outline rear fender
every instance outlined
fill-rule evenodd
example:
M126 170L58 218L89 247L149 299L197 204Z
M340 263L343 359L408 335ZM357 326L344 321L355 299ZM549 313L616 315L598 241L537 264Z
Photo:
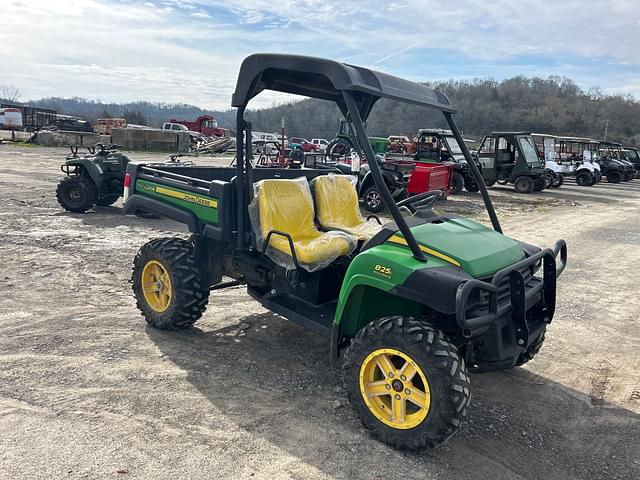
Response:
M99 190L102 186L104 173L102 168L98 164L90 160L75 159L71 160L67 160L64 165L71 167L77 167L81 175L90 178L94 183Z

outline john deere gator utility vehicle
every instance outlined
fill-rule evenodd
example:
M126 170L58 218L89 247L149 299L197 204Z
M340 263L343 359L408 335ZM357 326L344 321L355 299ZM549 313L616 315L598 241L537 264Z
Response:
M351 402L366 427L385 442L397 447L416 448L443 442L457 431L466 416L470 398L469 371L507 369L527 362L539 351L556 306L556 281L566 264L566 243L559 239L552 248L542 249L505 237L478 169L463 142L453 118L455 110L444 95L425 86L368 69L317 58L276 54L255 54L243 60L231 106L237 107L237 161L236 168L147 166L130 162L127 171L125 213L143 207L186 224L192 233L191 239L158 238L141 247L133 262L132 284L138 306L149 325L168 330L188 328L203 315L211 293L232 285L245 285L249 294L269 310L327 338L330 360L341 360L343 381ZM430 208L441 192L427 192L394 203L377 162L369 162L373 178L394 221L381 225L365 221L360 215L354 179L322 169L253 169L250 161L249 126L244 117L248 102L265 89L334 101L355 131L355 147L362 157L375 158L363 124L377 101L383 98L441 110L477 179L493 228L455 215L438 216Z
M545 159L541 158L532 137L529 132L494 132L484 137L478 152L478 160L482 167L482 173L485 183L490 186L497 182L502 184L513 183L516 191L520 193L530 193L534 191L541 191L546 187L545 174Z

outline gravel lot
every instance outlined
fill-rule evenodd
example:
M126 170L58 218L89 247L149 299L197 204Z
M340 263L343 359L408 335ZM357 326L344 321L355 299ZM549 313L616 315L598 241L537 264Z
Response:
M327 342L265 311L240 288L215 292L205 316L191 329L173 334L149 329L135 307L128 279L134 253L149 239L185 231L172 221L121 217L121 203L84 214L63 213L53 194L66 150L0 145L0 246L4 262L0 284L0 479L184 479L227 478L450 479L483 478L640 479L640 295L640 181L583 188L570 183L559 190L519 197L509 188L491 188L506 234L541 246L563 237L569 245L569 266L559 281L558 310L539 357L522 369L471 376L473 396L469 420L458 435L441 448L414 453L398 452L369 437L353 413L337 383L337 371L329 365ZM451 198L438 208L483 219L479 195L466 194ZM163 155L133 154L132 159L162 159Z

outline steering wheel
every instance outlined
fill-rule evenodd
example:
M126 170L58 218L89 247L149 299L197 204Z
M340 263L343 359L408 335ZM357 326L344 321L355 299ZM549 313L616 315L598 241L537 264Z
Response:
M413 196L409 197L395 204L398 207L406 207L413 215L419 210L417 209L430 208L442 195L442 190L432 190Z

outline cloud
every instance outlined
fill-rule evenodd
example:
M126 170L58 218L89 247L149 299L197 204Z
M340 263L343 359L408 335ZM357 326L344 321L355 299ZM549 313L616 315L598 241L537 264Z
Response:
M2 0L3 26L0 30L2 81L19 85L27 98L56 95L85 97L106 100L144 100L194 103L209 108L228 109L240 62L248 53L266 51L324 56L356 64L367 65L416 80L427 80L484 76L502 78L520 73L530 75L566 74L585 87L598 84L606 91L626 90L640 95L640 35L635 34L640 24L640 12L635 1L523 0L516 3L504 0L483 1L399 0L387 3L359 0L340 2L334 0L92 0ZM251 106L265 107L284 100L276 94L261 94Z

